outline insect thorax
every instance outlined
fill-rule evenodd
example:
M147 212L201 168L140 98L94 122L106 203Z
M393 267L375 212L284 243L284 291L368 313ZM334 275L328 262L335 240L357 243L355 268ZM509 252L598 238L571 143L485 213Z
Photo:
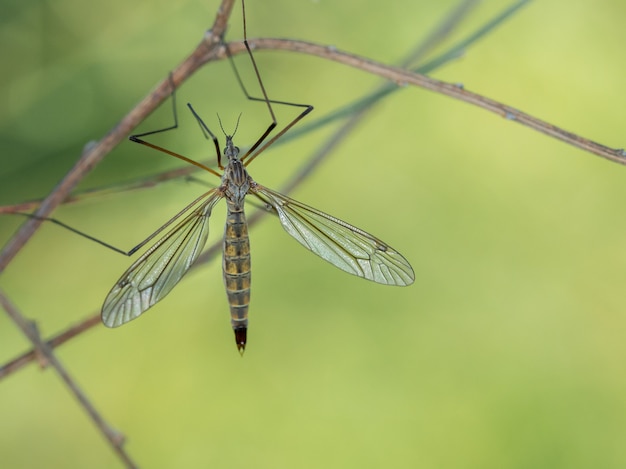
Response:
M235 158L230 160L226 166L222 178L222 185L226 199L238 205L242 205L244 199L250 188L251 179L246 169L241 161Z

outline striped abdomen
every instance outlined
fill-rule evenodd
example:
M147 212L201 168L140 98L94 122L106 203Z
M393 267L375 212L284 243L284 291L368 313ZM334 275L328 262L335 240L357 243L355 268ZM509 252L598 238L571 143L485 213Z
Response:
M235 335L237 346L241 353L245 349L248 320L248 310L250 299L250 284L251 280L250 259L250 248L247 224L242 203L240 207L227 201L227 215L224 238L223 253L223 276L231 313L231 322Z

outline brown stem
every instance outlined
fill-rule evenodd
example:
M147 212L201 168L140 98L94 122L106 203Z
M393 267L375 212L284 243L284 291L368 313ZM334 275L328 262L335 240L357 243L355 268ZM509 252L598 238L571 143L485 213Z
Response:
M576 147L620 164L626 164L626 151L621 148L617 149L611 148L560 128L523 112L515 108L478 94L466 90L458 85L445 82L401 68L382 64L360 56L340 51L335 48L306 42L282 39L260 38L247 41L256 49L286 50L303 53L338 62L382 77L401 85L413 85L437 92L485 109L509 120L519 123ZM243 45L239 43L232 43L228 45L232 54L241 53Z
M96 313L79 323L72 326L48 340L44 343L48 348L53 349L89 329L101 323L100 314ZM20 369L27 364L32 361L39 358L36 347L8 362L0 368L0 379L4 378L16 371Z
M124 440L124 436L112 428L103 418L86 396L55 355L51 347L41 340L36 327L34 323L27 320L14 304L10 301L6 295L0 289L0 304L9 316L28 338L35 347L35 354L47 365L52 366L67 386L94 423L109 443L120 458L128 468L135 468L137 467L123 448Z

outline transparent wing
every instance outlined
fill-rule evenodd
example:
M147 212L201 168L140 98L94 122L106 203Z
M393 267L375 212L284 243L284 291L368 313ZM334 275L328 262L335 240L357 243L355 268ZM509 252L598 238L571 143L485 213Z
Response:
M117 327L136 318L167 295L189 269L204 247L208 236L209 219L213 206L222 198L222 193L214 191L204 203L188 215L139 258L122 276L108 294L103 305L101 315L103 323L109 327Z
M266 204L275 210L284 229L306 248L345 272L379 283L389 285L405 286L414 283L414 272L408 261L400 254L382 241L358 228L343 221L262 186L258 185L251 191Z

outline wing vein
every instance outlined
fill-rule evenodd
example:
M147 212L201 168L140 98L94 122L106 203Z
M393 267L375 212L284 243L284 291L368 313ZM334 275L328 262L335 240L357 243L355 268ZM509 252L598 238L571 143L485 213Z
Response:
M251 191L265 204L273 208L286 232L306 248L333 265L346 272L382 284L404 286L414 282L414 273L408 261L400 254L388 245L370 234L344 221L257 184Z
M168 294L187 272L202 250L208 237L208 221L213 207L224 196L220 190L215 189L206 193L206 200L160 239L132 264L110 291L106 298L102 308L102 321L109 327L116 327L136 318Z

